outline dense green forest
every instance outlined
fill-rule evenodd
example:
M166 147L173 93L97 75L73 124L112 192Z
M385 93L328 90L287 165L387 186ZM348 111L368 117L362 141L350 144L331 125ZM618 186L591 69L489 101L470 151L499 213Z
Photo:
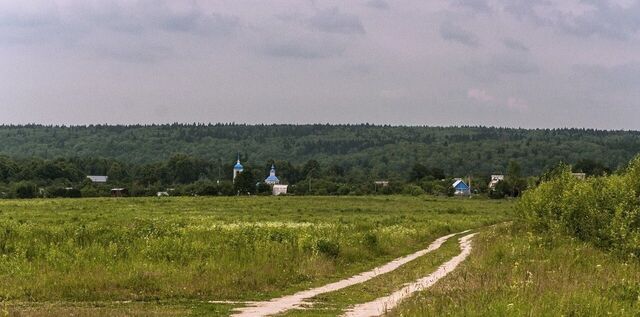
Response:
M417 127L361 125L303 125L173 124L169 125L125 126L96 125L88 126L0 126L0 192L18 192L14 184L29 181L28 188L75 186L86 182L85 175L109 175L111 184L138 188L146 194L171 186L208 182L218 187L204 191L233 193L235 189L230 184L232 167L238 154L247 168L245 184L252 187L267 175L270 164L275 163L280 177L288 184L306 184L298 186L297 193L368 193L376 190L372 180L389 180L395 183L418 185L394 191L447 193L448 180L438 184L441 179L473 176L477 189L482 189L491 174L509 174L522 185L512 185L508 191L519 193L524 184L520 178L538 175L562 162L574 165L575 170L598 175L619 169L640 151L640 131L607 131L580 129L535 130L479 127ZM317 186L308 186L313 179Z
M382 177L396 176L403 178L409 174L409 167L418 162L428 166L438 167L452 175L487 174L505 171L509 160L519 161L524 175L536 175L561 161L574 163L584 158L601 162L612 170L624 165L640 151L640 132L587 130L580 129L536 130L475 127L407 127L360 125L239 125L235 124L193 125L174 124L143 126L109 126L105 125L62 127L33 125L25 126L0 126L0 153L13 158L106 158L115 159L127 164L151 163L166 160L176 153L184 153L200 159L233 163L238 152L251 164L262 164L271 159L301 164L312 159L324 165L338 164L347 171L361 168L363 173Z

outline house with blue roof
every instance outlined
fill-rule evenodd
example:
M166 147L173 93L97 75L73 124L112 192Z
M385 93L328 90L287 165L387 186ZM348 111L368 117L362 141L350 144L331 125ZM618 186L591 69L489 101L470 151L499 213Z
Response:
M458 195L465 196L471 195L471 193L470 186L465 183L462 179L457 179L453 184L454 191L454 195Z

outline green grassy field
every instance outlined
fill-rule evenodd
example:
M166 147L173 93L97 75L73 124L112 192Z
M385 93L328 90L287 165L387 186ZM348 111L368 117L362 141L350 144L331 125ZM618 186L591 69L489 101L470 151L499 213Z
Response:
M326 283L367 270L392 259L424 248L437 237L445 234L502 222L512 218L510 202L469 199L449 199L429 197L282 197L79 199L0 201L0 295L6 312L26 316L49 315L225 315L232 306L206 303L212 300L263 300ZM455 244L451 245L441 252L455 252ZM396 278L395 286L408 278ZM411 277L417 273L399 273ZM437 261L427 257L424 261Z
M472 255L455 271L428 290L420 293L404 303L388 315L396 316L640 316L640 263L635 260L626 261L586 243L571 237L534 233L527 226L518 223L500 225L481 232L476 238Z
M394 316L640 316L640 264L633 260L624 260L570 237L537 233L519 221L512 211L513 202L476 199L452 199L428 197L372 197L259 197L19 200L0 201L0 316L227 316L237 304L213 304L208 301L252 301L265 300L338 280L370 269L397 257L423 249L438 236L469 229L477 231L470 257L452 273L426 291L417 294L388 314ZM363 283L312 298L313 307L286 312L285 316L337 316L350 306L387 295L405 284L427 275L460 251L456 239L451 239L439 249L388 273Z

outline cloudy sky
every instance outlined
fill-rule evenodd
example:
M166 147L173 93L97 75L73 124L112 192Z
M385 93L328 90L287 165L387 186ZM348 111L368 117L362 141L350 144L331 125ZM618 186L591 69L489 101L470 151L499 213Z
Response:
M363 0L337 1L273 0L167 1L82 0L32 1L0 0L0 123L90 124L99 123L232 122L261 123L370 123L416 125L482 125L520 127L584 127L610 129L640 129L640 1L630 0Z

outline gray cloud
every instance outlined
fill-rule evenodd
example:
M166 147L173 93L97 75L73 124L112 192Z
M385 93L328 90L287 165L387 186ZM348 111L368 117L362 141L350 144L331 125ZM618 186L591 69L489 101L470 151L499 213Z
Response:
M511 38L506 38L502 40L502 42L505 47L517 51L527 52L530 50L529 49L526 45L519 41Z
M464 45L471 47L478 47L479 45L478 39L476 35L457 26L450 21L446 21L440 24L439 33L441 37L445 40L457 42Z
M331 33L350 34L364 34L365 30L358 16L340 12L337 6L332 8L318 11L316 14L309 19L309 23L312 28L325 32Z
M608 1L583 0L573 6L562 10L549 1L539 0L512 0L505 5L505 11L512 13L519 18L531 21L538 25L554 28L554 29L578 36L600 36L605 38L622 39L627 39L640 31L640 2L634 2L628 7L622 7Z
M489 13L493 11L493 9L486 0L453 0L452 2L454 5L470 9L475 12L482 13Z
M461 67L461 71L474 82L489 83L497 83L502 82L506 79L512 80L514 76L526 79L528 75L534 74L541 71L538 65L533 61L529 55L516 52L507 54L496 54L482 60L475 60L466 64Z
M53 6L35 10L18 9L13 11L7 10L0 14L0 39L20 37L23 44L32 42L43 43L42 38L47 38L47 42L59 42L66 44L93 37L97 33L105 31L114 32L117 37L118 33L148 35L155 32L174 32L211 37L212 35L223 36L229 35L240 26L238 17L210 12L192 2L185 10L175 10L169 7L166 2L150 1L142 1L134 3L119 3L113 0L95 3L78 2L63 9Z
M571 69L574 74L575 80L589 86L589 90L606 91L632 90L640 93L640 63L627 63L613 66L589 65L581 64L573 65Z
M13 27L28 28L41 27L55 25L59 23L59 16L53 6L45 6L36 10L27 11L19 10L3 10L4 8L0 7L0 27Z
M384 10L386 10L390 8L389 4L384 0L370 0L366 2L366 5L369 7Z
M164 30L176 32L184 32L207 36L212 34L225 35L230 34L239 27L239 18L232 16L227 16L214 13L206 14L198 10L194 10L185 14L172 14L165 16L159 21L162 28Z
M158 45L151 48L145 45L141 47L141 46L133 44L131 45L111 46L96 47L96 51L99 56L127 63L154 63L174 55L174 51L169 47Z
M267 42L261 49L263 53L270 56L290 58L313 59L327 58L342 55L346 49L344 45L340 45L334 42L317 40L303 39L296 40L276 40Z
M622 8L597 2L590 2L596 9L593 11L575 18L572 21L562 20L558 22L561 27L569 32L580 35L585 36L597 35L612 38L626 39L635 34L640 30L640 3L635 3L631 8Z
M359 122L444 125L457 124L538 127L575 126L640 129L640 39L638 2L582 0L467 0L391 2L387 0L337 1L308 1L280 0L276 6L272 2L136 0L36 0L32 1L0 1L0 123L133 123L210 121L259 123L282 122Z
M490 60L488 64L491 68L501 73L506 74L525 74L532 73L538 71L538 66L527 58L519 55L508 54L504 55L499 55L493 56Z
M350 43L353 43L354 37L364 34L364 28L358 16L343 13L336 6L328 9L313 9L313 14L309 16L301 12L275 15L274 24L269 26L274 30L259 29L257 36L262 39L258 49L259 53L273 57L304 59L324 59L343 55Z

